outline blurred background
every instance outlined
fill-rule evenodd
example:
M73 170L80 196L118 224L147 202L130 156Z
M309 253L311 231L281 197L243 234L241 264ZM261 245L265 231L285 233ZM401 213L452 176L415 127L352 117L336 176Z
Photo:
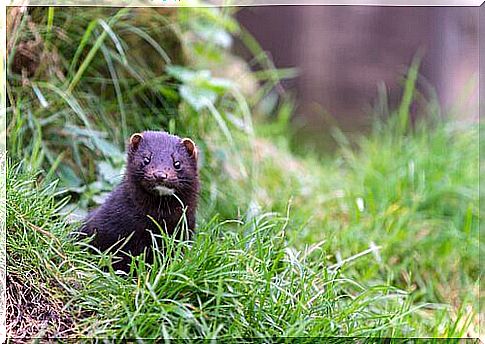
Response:
M249 31L271 57L277 68L297 68L298 77L282 81L280 90L296 94L296 110L294 118L305 135L298 135L300 140L312 133L321 136L322 131L329 127L329 117L337 122L344 131L366 130L371 122L369 114L373 109L380 90L386 89L391 108L400 101L401 90L400 77L418 52L423 56L420 70L421 82L435 91L438 100L444 110L450 110L452 115L464 120L478 120L478 37L479 7L394 7L364 6L260 6L243 8L235 14L241 25ZM237 44L235 50L250 60L250 55L242 44Z

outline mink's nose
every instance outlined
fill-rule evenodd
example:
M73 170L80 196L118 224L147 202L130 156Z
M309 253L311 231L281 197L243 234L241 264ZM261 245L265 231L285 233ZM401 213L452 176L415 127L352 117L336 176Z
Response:
M168 174L164 172L160 172L162 171L158 172L154 172L153 174L156 179L159 180L165 181L168 177Z

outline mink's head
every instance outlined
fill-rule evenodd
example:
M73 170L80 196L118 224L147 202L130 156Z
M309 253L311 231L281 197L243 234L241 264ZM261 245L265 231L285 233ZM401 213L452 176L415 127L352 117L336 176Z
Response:
M128 145L128 158L126 171L128 180L140 186L147 192L161 196L170 196L174 194L182 195L190 193L197 192L198 186L197 161L197 149L192 140L186 138L182 139L174 135L159 131L145 131L145 132L133 134Z

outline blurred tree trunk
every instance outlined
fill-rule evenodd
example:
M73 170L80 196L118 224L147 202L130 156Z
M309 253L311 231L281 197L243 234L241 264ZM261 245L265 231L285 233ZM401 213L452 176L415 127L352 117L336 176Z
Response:
M300 70L300 76L296 81L283 83L288 88L294 88L298 96L298 118L304 119L309 127L318 128L323 126L322 114L331 114L345 127L365 125L369 123L367 115L376 99L378 83L384 82L389 90L391 103L396 104L401 98L401 89L398 81L419 49L423 49L424 55L420 72L431 85L435 87L442 105L452 105L472 77L478 75L478 8L468 7L395 7L361 6L273 6L243 9L238 14L239 20L256 38L265 50L269 51L277 67L290 67L297 66ZM472 108L476 109L478 79L472 83L474 101ZM465 117L476 115L469 108Z

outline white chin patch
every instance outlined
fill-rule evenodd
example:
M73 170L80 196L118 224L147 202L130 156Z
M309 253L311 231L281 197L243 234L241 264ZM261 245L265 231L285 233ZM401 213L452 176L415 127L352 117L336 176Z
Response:
M174 190L163 186L155 186L154 188L159 194L161 196L173 195L174 194Z

